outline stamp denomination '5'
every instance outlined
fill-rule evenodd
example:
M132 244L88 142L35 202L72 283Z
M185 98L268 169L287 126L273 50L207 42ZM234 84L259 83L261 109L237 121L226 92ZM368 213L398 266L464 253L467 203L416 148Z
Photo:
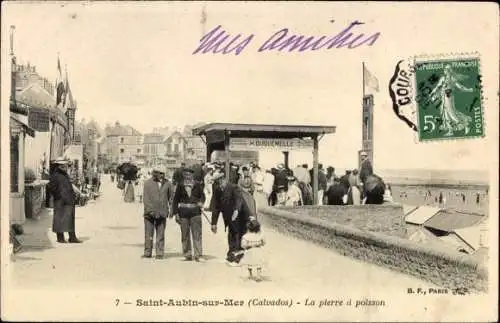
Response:
M470 58L468 59L446 59L415 62L415 89L418 120L418 131L420 141L482 137L484 136L483 108L481 97L481 77L479 71L479 58Z

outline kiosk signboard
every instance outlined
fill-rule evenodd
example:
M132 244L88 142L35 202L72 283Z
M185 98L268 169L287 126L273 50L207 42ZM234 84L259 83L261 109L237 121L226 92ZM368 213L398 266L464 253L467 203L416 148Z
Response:
M292 139L280 139L258 138L230 138L230 145L229 149L232 151L260 151L264 150L277 151L287 151L304 150L313 151L314 143L312 139L300 139L296 138Z

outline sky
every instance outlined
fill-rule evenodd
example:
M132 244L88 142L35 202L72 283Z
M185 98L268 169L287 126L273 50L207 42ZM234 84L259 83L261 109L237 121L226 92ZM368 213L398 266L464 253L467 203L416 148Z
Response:
M361 147L362 61L379 82L381 91L375 94L375 163L379 168L488 169L492 163L486 162L484 156L490 156L497 137L498 97L498 75L490 71L498 71L498 54L491 45L498 40L498 30L485 19L480 23L463 23L475 15L491 15L491 22L499 21L494 10L489 10L488 4L448 6L445 21L437 4L418 3L413 9L403 4L381 3L375 5L363 3L221 3L217 2L161 3L56 3L24 4L3 2L2 7L2 54L8 53L8 25L16 25L14 45L17 60L37 66L37 72L53 81L57 77L57 54L67 68L72 91L78 103L77 118L94 119L102 126L117 121L134 126L140 132L149 132L157 126L181 126L187 123L206 122L259 123L335 125L338 133L325 136L320 143L320 162L340 168L357 167L357 152ZM418 143L412 131L393 114L387 87L398 60L422 53L481 52L485 96L491 98L485 102L486 139ZM336 34L354 20L365 22L354 33L381 33L375 44L354 49L335 49L301 53L257 52L258 47L281 28L288 28L290 33L319 36ZM219 25L231 35L255 36L240 55L204 54L192 55L203 35ZM291 153L291 163L312 162L312 153ZM267 154L267 159L280 158L279 154Z

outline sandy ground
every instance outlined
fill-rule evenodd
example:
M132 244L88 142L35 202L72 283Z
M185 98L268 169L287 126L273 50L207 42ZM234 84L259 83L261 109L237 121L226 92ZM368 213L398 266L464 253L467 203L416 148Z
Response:
M484 214L488 214L489 203L488 196L485 191L466 187L460 188L427 188L420 186L408 186L392 185L392 194L394 202L410 205L425 205L455 209L461 211ZM434 199L439 196L441 191L446 201L445 205L440 205ZM431 197L425 199L425 194L429 189L431 192ZM479 203L476 203L476 193L480 192L480 198ZM461 195L462 192L465 196L465 203ZM401 194L406 192L406 197Z

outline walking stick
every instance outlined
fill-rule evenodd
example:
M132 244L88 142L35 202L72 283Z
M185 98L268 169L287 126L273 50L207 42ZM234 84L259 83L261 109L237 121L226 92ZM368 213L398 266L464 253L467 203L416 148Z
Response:
M204 210L201 211L203 215L206 219L210 226L211 224L211 222Z

